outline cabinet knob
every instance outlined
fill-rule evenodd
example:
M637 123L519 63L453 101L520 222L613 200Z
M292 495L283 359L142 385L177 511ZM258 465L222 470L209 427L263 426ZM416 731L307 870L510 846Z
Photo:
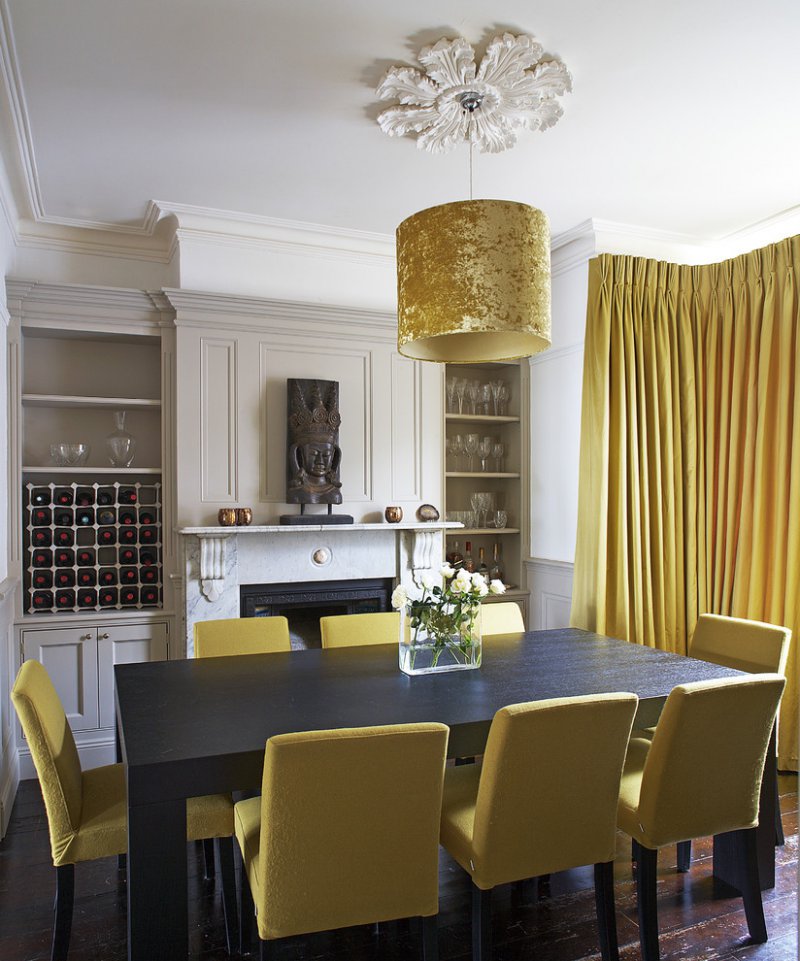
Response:
M82 641L88 641L92 639L92 634L90 633L88 634L82 635L79 639Z
M104 633L99 635L99 639L107 639L111 636L107 633Z

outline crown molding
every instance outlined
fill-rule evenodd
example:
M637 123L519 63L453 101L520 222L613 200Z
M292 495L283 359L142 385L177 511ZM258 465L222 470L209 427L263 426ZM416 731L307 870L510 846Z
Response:
M544 363L549 363L556 360L583 352L584 346L584 341L582 340L572 344L557 348L549 348L539 353L528 358L529 364L531 368Z

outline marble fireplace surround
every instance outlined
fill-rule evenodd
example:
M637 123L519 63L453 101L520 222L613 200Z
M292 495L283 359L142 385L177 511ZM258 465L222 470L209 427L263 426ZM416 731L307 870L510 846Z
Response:
M184 550L184 608L187 657L193 656L193 626L197 620L240 617L240 586L313 581L342 581L381 577L394 579L396 583L410 584L426 570L438 571L442 561L445 529L463 527L460 523L439 521L422 523L368 523L329 526L323 525L296 526L286 525L239 527L188 527L180 529Z

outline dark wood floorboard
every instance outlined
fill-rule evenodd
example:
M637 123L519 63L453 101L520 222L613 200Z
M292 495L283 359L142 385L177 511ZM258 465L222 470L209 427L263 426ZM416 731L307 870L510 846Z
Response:
M658 889L662 961L797 961L797 859L798 825L797 777L789 775L780 778L786 845L777 849L776 888L763 896L770 941L762 945L749 944L741 900L716 887L711 874L711 841L707 838L693 844L693 864L689 874L676 873L674 847L660 854ZM591 868L554 875L536 896L535 884L496 890L492 915L493 961L600 961ZM0 844L0 960L5 961L46 961L49 957L55 874L50 857L46 817L36 781L22 783L6 837ZM125 961L125 881L114 858L76 866L75 913L69 961ZM416 930L404 921L286 940L278 946L278 961L407 961L421 957ZM188 845L191 956L205 961L222 961L227 958L219 886L204 880L201 845ZM440 865L439 945L441 961L470 961L470 884L463 871L443 852ZM619 834L615 870L617 918L622 961L638 961L640 956L629 839Z

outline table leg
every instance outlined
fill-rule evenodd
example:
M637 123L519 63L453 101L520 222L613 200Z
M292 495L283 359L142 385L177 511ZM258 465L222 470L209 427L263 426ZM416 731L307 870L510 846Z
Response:
M184 799L175 799L162 802L128 806L128 961L181 961L188 956L188 909L186 843L186 803Z
M763 891L775 887L775 833L777 768L776 747L776 733L774 727L767 754L759 801L759 821L756 831L756 838L760 886ZM713 853L714 857L713 876L742 892L744 883L739 873L740 860L736 857L736 849L729 835L719 835L714 838Z

